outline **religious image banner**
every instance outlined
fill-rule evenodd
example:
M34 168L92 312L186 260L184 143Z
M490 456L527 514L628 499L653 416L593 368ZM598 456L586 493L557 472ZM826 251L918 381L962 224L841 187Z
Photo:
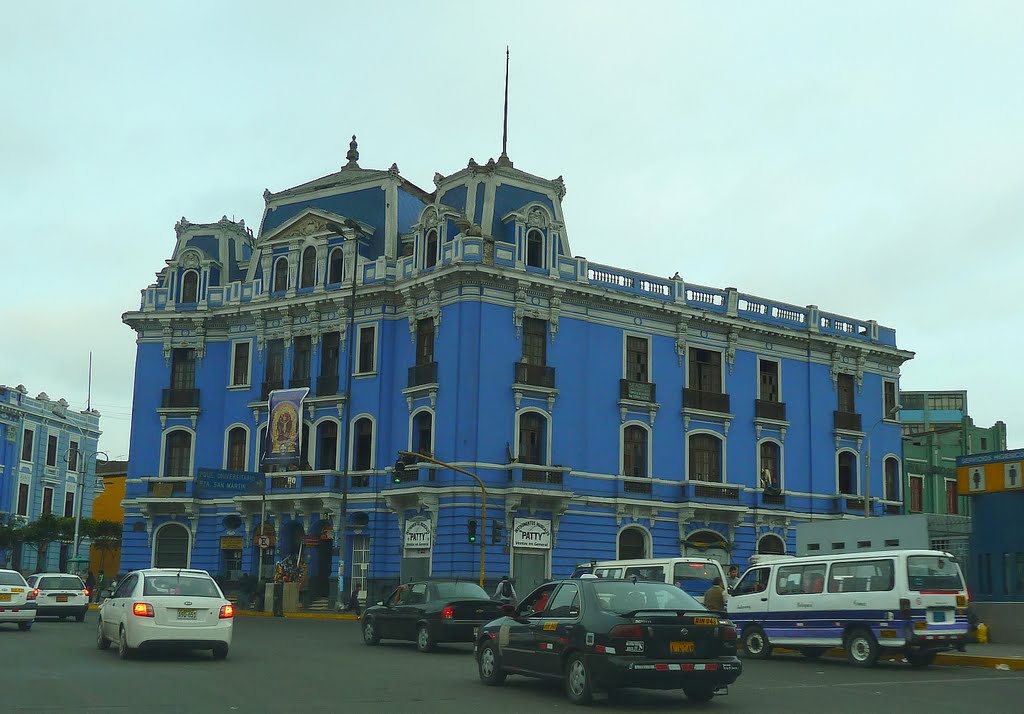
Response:
M301 447L302 404L309 391L308 387L299 389L275 390L269 394L269 417L266 435L265 454L262 465L297 465L300 459Z

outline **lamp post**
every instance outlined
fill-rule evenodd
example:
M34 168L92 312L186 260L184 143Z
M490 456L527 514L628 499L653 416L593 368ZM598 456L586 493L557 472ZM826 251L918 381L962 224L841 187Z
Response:
M75 525L72 549L71 561L77 564L80 541L80 532L84 495L84 484L88 474L87 469L88 461L87 456L92 456L95 464L106 463L109 459L107 453L102 451L88 452L78 449L73 451L69 449L65 456L65 461L70 465L72 458L77 462L78 476L76 490L75 517ZM98 457L103 456L102 463Z
M865 438L866 444L865 473L864 506L865 518L871 518L870 497L870 476L871 454L871 436L873 432L878 426L901 410L901 405L897 404L876 421L868 431Z

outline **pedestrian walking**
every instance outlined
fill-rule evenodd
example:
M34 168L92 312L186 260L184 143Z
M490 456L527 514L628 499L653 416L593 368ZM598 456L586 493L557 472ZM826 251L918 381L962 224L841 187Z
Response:
M94 602L100 602L101 600L103 590L107 582L107 578L103 569L100 569L96 585L95 597L93 599Z
M85 586L88 591L88 595L90 603L94 597L94 594L96 582L95 576L90 569L85 580Z
M516 593L509 576L507 575L502 578L497 587L494 594L494 599L499 600L504 603L514 605L516 601Z
M713 585L707 590L704 596L704 604L707 609L713 611L726 612L725 597L725 590L720 576L713 579Z

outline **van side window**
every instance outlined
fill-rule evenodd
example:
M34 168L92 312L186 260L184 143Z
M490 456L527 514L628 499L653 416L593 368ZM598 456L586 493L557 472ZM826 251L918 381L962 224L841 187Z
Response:
M822 564L814 564L810 565L799 565L779 567L776 582L776 592L781 595L812 594L822 593L824 589L826 566Z
M828 581L828 592L833 593L868 592L881 592L893 590L894 584L894 566L892 560L867 560L863 561L851 561L831 564Z
M770 575L770 568L757 568L748 571L734 589L732 594L735 596L749 594L764 591L766 590Z
M660 582L665 582L664 568L661 566L634 566L626 569L625 578L628 579L635 576L638 580Z

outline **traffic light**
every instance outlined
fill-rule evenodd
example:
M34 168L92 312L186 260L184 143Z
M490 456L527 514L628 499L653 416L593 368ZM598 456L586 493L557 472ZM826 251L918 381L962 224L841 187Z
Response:
M417 463L417 459L413 456L399 456L394 465L393 476L393 483L397 484L404 483L406 472L407 467Z
M491 540L492 544L498 544L502 542L503 526L499 520L496 519L492 521Z
M469 519L467 525L467 537L469 543L477 543L477 527L478 525L476 519Z

